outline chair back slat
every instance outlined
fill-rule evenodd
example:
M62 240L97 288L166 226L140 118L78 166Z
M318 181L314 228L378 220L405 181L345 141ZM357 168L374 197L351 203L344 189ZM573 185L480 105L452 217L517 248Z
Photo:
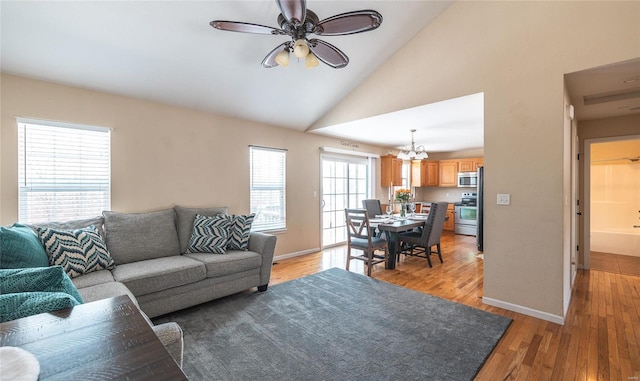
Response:
M370 239L370 233L369 225L370 225L367 211L364 209L345 209L345 213L347 230L347 237L349 241L353 238Z

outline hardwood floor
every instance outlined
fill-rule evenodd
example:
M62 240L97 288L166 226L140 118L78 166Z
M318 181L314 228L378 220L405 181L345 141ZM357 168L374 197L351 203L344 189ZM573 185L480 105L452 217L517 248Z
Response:
M634 276L640 276L640 257L636 257L632 256L590 251L590 267L592 270L596 270Z
M435 256L434 267L429 269L424 258L402 258L395 270L385 270L382 264L374 267L372 277L391 283L513 318L512 324L479 373L476 380L640 380L640 278L611 272L579 270L568 315L564 326L483 304L481 300L483 288L483 260L476 257L475 238L444 233L442 239L444 264L440 264ZM277 261L273 269L271 285L318 272L333 267L345 268L345 247L340 247L308 255ZM351 272L366 274L361 261L351 261Z

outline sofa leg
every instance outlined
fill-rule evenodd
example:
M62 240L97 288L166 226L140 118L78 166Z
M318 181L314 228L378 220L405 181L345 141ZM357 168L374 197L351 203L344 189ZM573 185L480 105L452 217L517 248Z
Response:
M264 284L266 285L262 285L257 287L259 292L263 292L267 291L268 285L269 284Z

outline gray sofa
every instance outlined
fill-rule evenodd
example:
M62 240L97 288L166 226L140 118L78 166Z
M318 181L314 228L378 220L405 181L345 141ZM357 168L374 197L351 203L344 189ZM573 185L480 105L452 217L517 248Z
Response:
M84 300L88 302L125 294L129 296L147 316L152 318L255 287L260 291L266 291L270 278L276 240L274 235L251 231L247 251L231 250L222 255L205 253L186 253L196 214L213 217L218 214L228 214L227 207L207 208L186 208L178 206L173 208L144 213L128 213L104 212L102 217L94 219L42 225L40 226L64 229L72 229L95 225L103 236L108 250L115 263L114 269L90 272L72 279ZM168 323L154 327L150 320L149 322L180 366L182 362L182 333L176 323Z

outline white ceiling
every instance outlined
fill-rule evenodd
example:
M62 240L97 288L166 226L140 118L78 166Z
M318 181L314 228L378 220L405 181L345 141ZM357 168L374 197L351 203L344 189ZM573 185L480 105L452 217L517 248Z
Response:
M333 69L323 64L308 71L302 62L293 62L286 68L263 69L259 63L271 50L287 39L283 36L256 35L215 30L208 23L215 19L242 21L277 27L276 19L279 12L274 1L44 1L38 2L1 0L1 68L3 72L85 88L186 107L304 131L331 109L398 49L445 10L453 1L381 1L377 0L339 1L309 0L306 5L322 19L340 13L362 9L375 9L384 16L381 28L360 34L322 38L345 52L351 60L345 69ZM423 144L428 152L456 151L483 147L483 108L482 93L312 131L348 140L390 147L406 146L410 141L410 129L416 128L416 144ZM573 96L581 92L579 83L587 83L598 72L582 77L576 74L575 82L568 76L568 87ZM406 136L386 132L389 125L407 130ZM576 113L580 119L584 110L576 104ZM590 92L605 92L603 88L586 88ZM594 114L583 114L591 118L604 112L600 110Z

